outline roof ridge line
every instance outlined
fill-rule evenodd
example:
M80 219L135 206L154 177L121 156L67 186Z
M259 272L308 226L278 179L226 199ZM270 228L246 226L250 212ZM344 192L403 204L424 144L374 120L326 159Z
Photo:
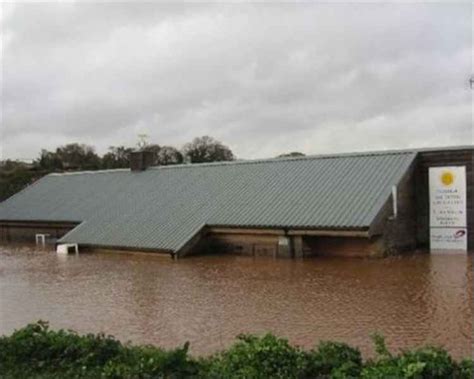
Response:
M95 174L111 172L127 172L131 170L128 168L117 168L115 169L109 169L89 170L78 171L66 172L56 172L50 173L44 176L65 176L70 175L91 174Z
M441 150L453 150L474 148L474 145L464 145L462 146L452 146L425 148L391 149L381 150L370 150L358 152L349 152L320 154L316 154L294 157L279 157L269 158L245 159L230 161L223 161L211 162L178 164L155 166L150 167L143 172L150 170L162 170L220 166L231 165L240 165L270 163L307 160L328 159L356 157L361 157L387 155L398 155ZM130 168L119 168L115 169L91 170L48 174L47 176L65 176L70 175L93 174L121 172L130 172Z
M385 151L380 151L355 152L347 153L321 154L315 155L311 155L296 157L283 157L251 159L245 160L223 161L196 163L179 164L155 166L151 166L140 172L145 172L151 170L179 169L203 167L228 166L237 165L244 165L268 163L273 163L291 161L315 160L322 159L331 159L355 157L360 157L384 155L397 155L415 153L415 150L403 150ZM95 174L121 172L130 172L130 168L120 168L116 169L91 170L59 173L51 173L45 176L62 176L88 174Z
M268 163L291 161L326 159L353 157L358 157L382 155L394 155L415 153L415 150L401 150L385 151L352 152L344 153L322 154L293 157L259 158L255 159L227 161L205 162L201 163L177 164L171 165L152 166L147 169L162 169L183 168L202 167L211 166L238 165Z

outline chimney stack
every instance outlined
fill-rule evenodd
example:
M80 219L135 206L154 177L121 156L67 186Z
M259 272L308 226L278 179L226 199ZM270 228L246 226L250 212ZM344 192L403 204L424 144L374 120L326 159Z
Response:
M135 151L130 153L130 168L132 172L140 172L145 170L149 167L153 165L154 161L154 153L151 151Z

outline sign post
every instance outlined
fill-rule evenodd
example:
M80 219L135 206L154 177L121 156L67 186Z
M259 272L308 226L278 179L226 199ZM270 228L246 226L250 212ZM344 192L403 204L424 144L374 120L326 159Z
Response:
M430 222L430 249L432 253L467 253L467 228L466 205L466 173L465 166L455 166L451 167L429 167Z

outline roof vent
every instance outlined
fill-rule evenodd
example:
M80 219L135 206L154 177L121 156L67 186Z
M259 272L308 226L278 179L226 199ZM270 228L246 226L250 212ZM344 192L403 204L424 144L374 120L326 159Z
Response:
M154 153L151 151L135 151L130 153L130 165L131 171L136 172L144 171L145 170L149 167L153 165L154 161Z

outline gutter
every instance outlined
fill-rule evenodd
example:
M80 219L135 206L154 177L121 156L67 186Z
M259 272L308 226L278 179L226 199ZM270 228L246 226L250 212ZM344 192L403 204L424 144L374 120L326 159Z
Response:
M299 235L318 236L328 236L351 237L364 237L369 238L369 227L353 228L329 229L315 228L311 229L309 228L287 227L254 227L248 226L244 227L240 226L215 226L208 226L208 230L210 233L223 234L249 234L289 236Z
M368 228L367 230L289 230L286 235L293 236L299 235L310 236L319 236L342 237L358 237L369 238L370 236Z

